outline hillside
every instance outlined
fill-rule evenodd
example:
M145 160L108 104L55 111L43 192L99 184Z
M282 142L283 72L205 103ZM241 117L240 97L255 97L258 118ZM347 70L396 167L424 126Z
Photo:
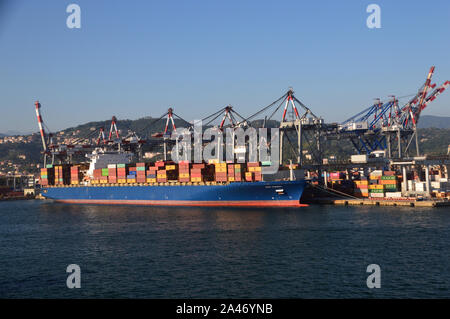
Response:
M428 115L422 115L420 118L418 127L421 128L433 128L450 129L450 117L444 117Z
M40 137L37 133L30 135L17 137L16 142L9 142L0 144L0 172L7 172L16 170L20 172L37 172L36 164L40 163L42 159L41 153L42 149ZM421 151L428 154L442 155L447 153L447 149L450 144L450 128L422 128L418 130L420 143ZM121 136L125 136L129 130L137 132L140 137L146 139L150 139L152 134L158 132L162 132L165 125L165 121L159 121L155 123L153 118L143 118L136 120L120 120L117 125L121 132ZM72 127L59 132L54 133L57 143L63 143L70 139L89 136L96 139L97 135L94 130L104 126L106 136L108 134L110 125L110 119L105 121L91 122ZM328 146L325 152L325 156L334 155L340 157L344 157L355 153L350 143L345 143L333 141ZM155 148L154 144L144 145L144 151L160 151L160 145ZM186 127L186 122L176 119L175 123L177 127ZM260 127L264 121L261 120L252 121L252 126ZM426 125L431 118L430 116L422 116L421 121ZM276 121L270 121L266 127L277 127L279 123ZM434 126L445 126L446 121L436 121ZM290 149L286 149L285 154L291 153Z

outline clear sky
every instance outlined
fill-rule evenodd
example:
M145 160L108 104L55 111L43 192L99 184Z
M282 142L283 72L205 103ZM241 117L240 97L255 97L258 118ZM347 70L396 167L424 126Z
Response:
M211 1L126 1L76 0L0 1L0 133L10 130L37 131L33 102L38 99L42 102L44 119L50 129L56 130L90 121L109 119L113 114L120 118L136 119L145 116L159 116L170 106L185 119L199 119L230 103L241 115L249 115L283 95L290 86L294 88L297 97L328 122L341 121L367 107L376 97L385 98L392 94L402 96L414 93L423 82L431 64L436 66L434 80L439 84L450 79L450 0L412 1L351 0L347 1L249 1L243 0ZM427 108L423 114L450 116L450 88ZM66 8L71 2L81 6L81 29L68 29ZM366 8L371 2L381 6L381 29L368 29Z

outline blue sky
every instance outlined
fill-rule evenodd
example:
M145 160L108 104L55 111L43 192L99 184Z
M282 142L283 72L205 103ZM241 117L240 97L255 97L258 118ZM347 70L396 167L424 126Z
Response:
M0 133L10 130L37 131L33 102L38 99L42 102L44 119L50 129L57 130L89 121L109 119L114 114L119 119L161 115L170 106L185 119L199 119L230 103L241 115L249 115L283 95L289 87L293 87L297 97L327 121L342 121L366 107L377 97L386 98L391 94L402 96L414 93L423 82L431 64L436 66L434 80L439 84L450 79L450 0L414 1L233 1L87 1L83 0L25 1L3 2L0 6L0 105L2 112L0 119ZM423 114L450 116L450 89L427 108ZM66 25L66 6L76 2L81 8L81 29L68 29ZM381 6L381 29L368 29L366 8L371 2Z

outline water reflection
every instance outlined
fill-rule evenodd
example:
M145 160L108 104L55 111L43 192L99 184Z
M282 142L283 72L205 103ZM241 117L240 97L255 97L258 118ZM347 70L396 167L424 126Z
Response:
M319 297L350 297L367 296L365 285L365 267L371 263L381 263L387 283L377 296L434 296L449 297L450 273L448 267L450 252L450 215L443 210L413 209L378 207L349 207L313 206L296 209L232 208L195 208L85 205L70 205L36 201L0 203L0 260L0 296L43 297L75 296L64 289L65 267L72 262L82 265L85 286L76 297L100 297L189 298L232 297L236 298Z

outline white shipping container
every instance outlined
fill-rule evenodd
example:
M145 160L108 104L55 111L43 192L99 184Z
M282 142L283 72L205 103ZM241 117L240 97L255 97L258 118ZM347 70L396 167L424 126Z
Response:
M416 182L415 185L415 189L417 192L421 192L425 191L425 183L423 182Z
M370 193L370 197L377 198L384 198L384 193Z
M387 198L398 198L402 197L402 193L400 192L387 192L386 195Z
M440 189L441 187L441 183L440 181L433 181L429 184L431 184L431 188L436 189ZM444 183L442 183L442 184L446 184Z
M367 155L351 155L351 162L354 163L367 163Z
M368 128L368 123L366 122L354 122L352 126L352 130L367 130Z

